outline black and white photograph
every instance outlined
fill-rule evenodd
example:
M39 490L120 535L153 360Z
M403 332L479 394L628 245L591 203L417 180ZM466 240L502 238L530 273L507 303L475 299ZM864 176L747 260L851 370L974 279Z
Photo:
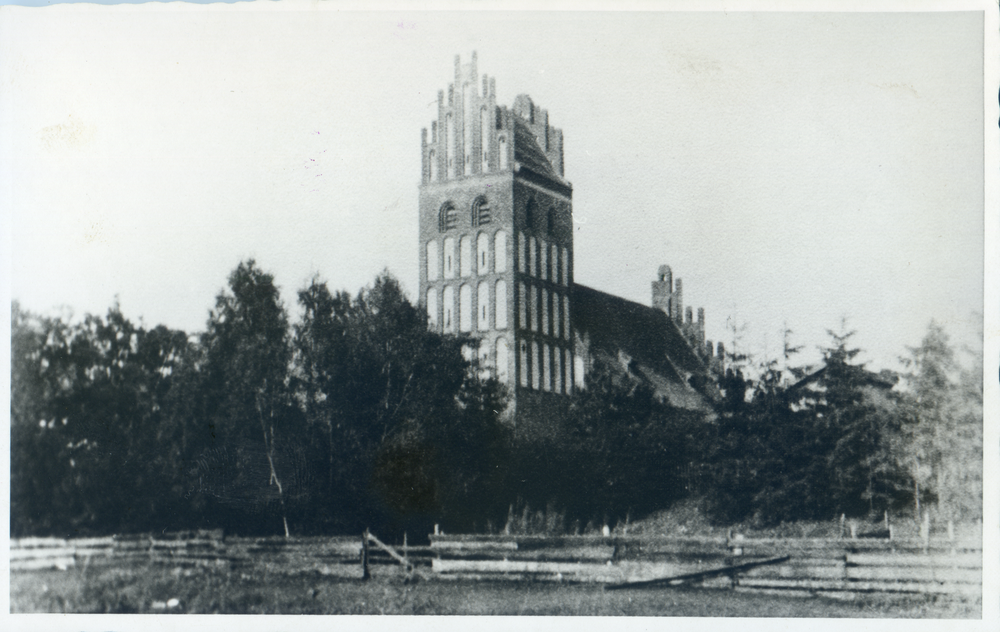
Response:
M992 629L998 621L998 311L998 11L995 3L736 3L537 4L292 2L57 4L30 1L0 6L0 265L9 311L8 449L9 573L5 618L14 630L234 627L236 619L166 615L399 615L417 618L251 618L247 629L299 626L528 626L768 627L766 620L865 619L865 629L895 629L908 620L947 620L958 629Z

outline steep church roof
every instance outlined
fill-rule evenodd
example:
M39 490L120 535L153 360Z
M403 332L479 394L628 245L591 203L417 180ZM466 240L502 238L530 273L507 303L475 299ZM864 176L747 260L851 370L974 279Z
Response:
M522 120L514 118L514 154L515 160L536 173L559 179L546 155L539 145L536 136Z
M623 369L648 383L658 395L677 407L698 408L704 405L704 399L687 382L685 375L705 373L706 369L674 322L662 310L637 303L575 283L572 296L574 330L589 346L590 353L612 364L628 364Z

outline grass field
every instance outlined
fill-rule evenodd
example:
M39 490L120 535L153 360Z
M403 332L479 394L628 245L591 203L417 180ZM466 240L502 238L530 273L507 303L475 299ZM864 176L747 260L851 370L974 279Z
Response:
M326 576L315 573L290 575L258 569L233 570L205 569L184 572L161 565L146 564L131 568L109 565L72 568L66 571L11 571L11 612L92 613L166 613L472 615L536 615L804 617L979 618L981 604L953 599L872 595L848 601L824 596L762 594L722 589L697 588L605 591L601 585L503 581L483 582L436 580L409 581L382 568L371 582Z

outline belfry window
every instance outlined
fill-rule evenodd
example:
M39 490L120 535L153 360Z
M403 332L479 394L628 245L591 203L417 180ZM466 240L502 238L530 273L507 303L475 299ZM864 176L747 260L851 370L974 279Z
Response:
M484 196L478 196L472 204L472 226L489 224L491 220L490 206L487 200Z
M439 212L439 230L443 232L457 228L458 218L458 213L456 208L452 202L445 202L442 206Z
M430 150L428 155L429 177L429 181L433 182L437 181L438 172L436 150Z
M498 141L499 170L506 170L508 167L507 144L505 136L499 136Z

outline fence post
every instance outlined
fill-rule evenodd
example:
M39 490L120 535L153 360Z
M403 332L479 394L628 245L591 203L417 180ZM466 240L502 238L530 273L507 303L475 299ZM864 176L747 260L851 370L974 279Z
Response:
M735 566L738 560L743 554L743 542L744 538L743 534L735 534L730 530L727 544L729 551L729 557L728 564ZM738 575L736 571L729 573L731 589L738 586Z
M924 512L923 519L920 529L920 536L923 543L925 553L927 553L929 545L929 530L930 526L929 521L929 511L925 510Z
M368 581L371 577L369 569L369 540L368 536L369 532L367 528L366 528L362 535L362 571L363 569L362 581Z

